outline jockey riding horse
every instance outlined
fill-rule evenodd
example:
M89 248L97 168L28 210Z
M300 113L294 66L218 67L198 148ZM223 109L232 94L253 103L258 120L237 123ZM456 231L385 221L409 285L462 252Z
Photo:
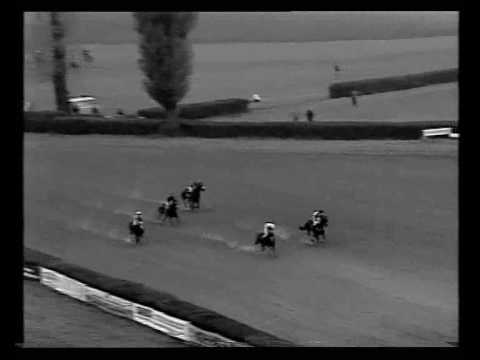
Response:
M322 237L324 242L326 240L325 229L328 225L328 218L323 210L316 211L312 214L312 219L310 219L303 225L299 227L299 230L306 231L308 236L310 236L312 243L318 245L320 241L320 236Z
M265 251L266 248L270 249L271 252L273 256L276 256L276 249L275 247L276 241L274 232L275 228L275 224L274 224L270 222L266 222L264 225L264 231L256 235L255 245L260 245L261 247L261 251Z
M137 245L143 236L145 230L144 230L142 214L140 211L137 211L133 217L129 224L129 230L130 234L134 237L135 241Z
M174 196L170 195L159 207L158 210L160 217L161 215L161 220L162 224L168 217L170 224L175 217L176 220L178 224L179 222L178 209L177 201Z
M206 190L206 188L202 182L198 181L193 183L182 191L181 196L183 202L186 207L190 208L190 210L199 209L200 207L200 196L201 192Z

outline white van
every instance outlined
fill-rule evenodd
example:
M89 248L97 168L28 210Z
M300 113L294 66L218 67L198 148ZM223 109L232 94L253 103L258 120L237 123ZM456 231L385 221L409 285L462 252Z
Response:
M74 114L100 114L100 108L95 97L87 95L83 95L76 97L70 97L68 101L70 105L71 112Z

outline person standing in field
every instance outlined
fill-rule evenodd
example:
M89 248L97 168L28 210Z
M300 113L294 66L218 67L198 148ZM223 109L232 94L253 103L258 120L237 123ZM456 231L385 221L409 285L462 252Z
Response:
M357 96L359 95L358 91L354 90L351 92L351 96L352 104L354 107L358 107L358 103Z
M308 122L312 122L313 120L314 114L312 110L310 109L308 110L307 110L306 114L307 120Z
M335 64L334 67L334 80L337 80L341 70L339 65L337 64Z

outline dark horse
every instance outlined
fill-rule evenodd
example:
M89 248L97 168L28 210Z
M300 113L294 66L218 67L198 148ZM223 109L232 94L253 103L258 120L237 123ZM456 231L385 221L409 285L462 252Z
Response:
M260 245L262 253L265 249L269 249L271 253L275 258L276 256L276 246L275 235L272 233L267 233L261 232L263 233L258 233L256 236L255 245Z
M172 196L169 197L169 198L158 207L158 212L162 223L168 218L170 223L172 223L174 218L175 220L176 218L177 225L180 221L179 216L178 217L177 203L176 199Z
M181 194L182 199L184 203L184 204L188 204L188 207L192 210L201 208L200 207L200 200L201 192L206 190L206 188L203 184L202 182L194 182L190 187L184 190Z
M311 237L312 243L318 245L320 242L320 236L324 242L326 239L325 229L328 225L328 219L325 214L321 214L313 220L309 219L304 225L299 227L299 230L306 231L307 235Z
M144 229L142 224L138 223L134 224L133 221L130 221L129 226L129 230L131 235L134 236L135 242L137 244L139 243L142 238L144 234Z

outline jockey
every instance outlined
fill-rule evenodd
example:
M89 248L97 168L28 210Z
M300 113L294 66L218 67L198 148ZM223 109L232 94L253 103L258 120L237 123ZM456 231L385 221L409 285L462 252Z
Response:
M194 184L193 184L184 188L184 189L181 194L183 199L188 199L190 196L193 190L194 186Z
M275 228L275 224L271 222L266 222L264 225L264 231L260 233L257 233L256 239L255 241L255 245L259 245L261 246L261 250L264 251L266 247L272 250L274 255L275 255L275 243L276 241L274 232Z
M266 242L274 244L275 240L275 236L274 232L275 228L275 224L271 222L266 222L264 225L264 229L263 233L260 233L259 236Z
M170 195L167 199L166 203L165 208L164 216L162 222L166 219L168 218L169 220L171 222L174 217L178 223L179 222L179 218L177 210L177 201L173 195Z
M328 227L328 218L324 210L319 210L317 216L318 219L320 223L321 228L324 230L324 228Z
M168 207L168 201L162 201L158 209L160 214L160 215L164 215L166 211L166 210Z
M304 225L299 227L299 230L306 231L308 236L310 236L317 242L319 241L319 237L322 236L325 241L325 228L328 224L328 219L323 210L317 210L312 213L312 218L308 220Z
M132 225L134 226L138 225L143 226L143 221L142 212L137 210L133 216Z
M273 231L275 230L275 224L271 222L266 222L264 225L264 234L265 236L269 235L273 235Z

